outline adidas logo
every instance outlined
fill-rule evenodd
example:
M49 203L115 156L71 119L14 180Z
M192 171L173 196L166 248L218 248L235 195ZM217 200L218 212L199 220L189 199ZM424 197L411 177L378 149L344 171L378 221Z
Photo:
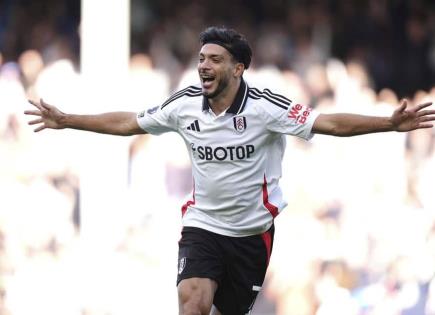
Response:
M200 132L200 128L199 125L198 120L195 120L194 122L190 124L191 125L187 127L187 130L197 131Z

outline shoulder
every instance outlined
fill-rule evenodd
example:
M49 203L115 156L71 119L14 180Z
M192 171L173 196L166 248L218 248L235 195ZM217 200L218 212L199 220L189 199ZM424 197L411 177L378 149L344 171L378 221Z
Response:
M262 90L258 89L254 87L249 87L248 92L248 97L254 101L254 102L260 110L268 112L273 112L277 111L279 112L283 111L287 112L293 101L281 94L273 92L270 89L266 88Z
M187 100L191 100L200 96L202 96L202 90L199 86L195 85L191 85L172 94L169 98L164 101L160 107L160 109L169 108L181 103L182 103Z

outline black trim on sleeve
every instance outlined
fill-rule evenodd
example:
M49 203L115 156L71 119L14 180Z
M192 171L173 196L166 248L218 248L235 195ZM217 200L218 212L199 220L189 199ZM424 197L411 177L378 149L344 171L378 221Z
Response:
M253 98L254 99L258 99L263 98L275 105L288 111L288 107L291 105L291 101L285 97L281 95L273 93L270 90L266 89L263 91L259 91L258 89L254 88L249 88L249 96Z
M186 88L175 93L171 96L161 105L161 110L172 102L179 98L183 96L189 96L194 97L203 95L202 94L202 89L196 86L190 86Z

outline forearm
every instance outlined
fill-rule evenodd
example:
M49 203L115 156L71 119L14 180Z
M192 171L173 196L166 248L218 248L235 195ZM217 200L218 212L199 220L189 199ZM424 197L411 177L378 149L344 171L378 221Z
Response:
M126 136L144 132L137 125L135 118L135 113L127 112L111 112L107 113L94 115L86 115L64 114L61 120L62 127L67 128L82 130L100 133Z
M313 131L317 133L325 134L343 137L360 135L364 134L380 132L395 131L394 127L389 117L379 117L342 113L335 114L331 114L319 116L319 122L316 121L313 127Z

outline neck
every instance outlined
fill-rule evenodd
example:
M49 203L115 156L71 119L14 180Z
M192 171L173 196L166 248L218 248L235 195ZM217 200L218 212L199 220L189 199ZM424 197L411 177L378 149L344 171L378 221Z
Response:
M220 93L216 96L208 99L210 106L210 107L215 114L215 115L219 115L220 114L229 108L233 103L237 94L239 87L240 87L241 79L238 79L236 82L228 84L227 88Z

